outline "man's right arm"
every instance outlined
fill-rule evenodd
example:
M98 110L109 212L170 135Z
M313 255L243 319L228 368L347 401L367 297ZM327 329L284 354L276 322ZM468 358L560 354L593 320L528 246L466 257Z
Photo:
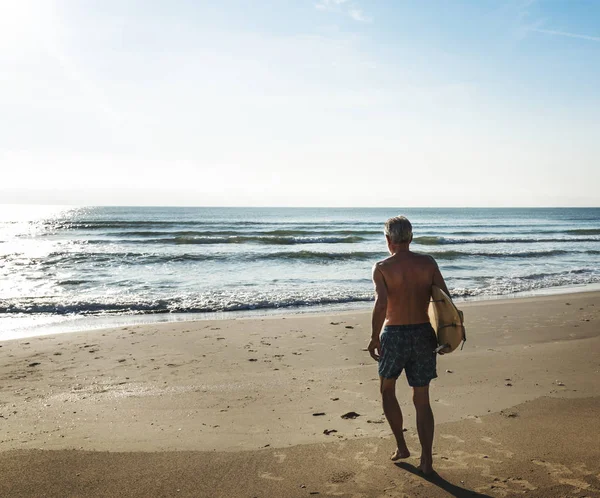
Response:
M381 347L379 338L381 330L386 319L388 295L387 288L383 274L376 264L373 268L373 280L375 287L375 302L372 314L372 335L367 349L372 357L378 361Z

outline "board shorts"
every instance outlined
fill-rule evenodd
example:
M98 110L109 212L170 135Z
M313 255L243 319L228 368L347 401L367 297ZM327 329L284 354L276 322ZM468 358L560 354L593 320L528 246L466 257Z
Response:
M423 387L429 385L430 381L437 377L436 366L436 354L437 340L433 326L429 322L420 324L385 326L380 338L379 376L388 379L392 378L397 379L405 368L408 382L411 387Z

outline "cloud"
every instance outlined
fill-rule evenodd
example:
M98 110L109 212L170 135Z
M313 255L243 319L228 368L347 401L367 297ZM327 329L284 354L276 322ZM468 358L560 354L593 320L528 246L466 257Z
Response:
M600 42L600 37L584 35L579 34L560 31L553 30L549 30L537 28L531 28L530 31L552 35L559 36L581 39L598 42Z
M315 8L319 10L339 12L344 13L356 21L361 22L371 22L373 19L365 15L361 9L349 3L349 0L321 0L319 4L315 4Z
M329 7L333 7L341 5L348 2L348 0L322 0L322 4Z
M351 8L348 13L350 17L357 21L364 22L370 22L373 20L372 19L364 15L364 14L361 9L355 8Z
M348 0L321 0L321 2L315 5L316 8L320 10L338 10L341 5L348 2Z

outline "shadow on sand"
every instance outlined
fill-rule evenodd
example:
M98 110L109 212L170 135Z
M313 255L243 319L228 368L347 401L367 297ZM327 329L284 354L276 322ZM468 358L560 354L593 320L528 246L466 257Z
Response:
M453 484L441 477L438 473L434 471L433 474L426 476L416 467L405 462L396 462L395 465L400 468L412 473L437 486L451 495L456 498L493 498L489 495L483 494L460 487Z

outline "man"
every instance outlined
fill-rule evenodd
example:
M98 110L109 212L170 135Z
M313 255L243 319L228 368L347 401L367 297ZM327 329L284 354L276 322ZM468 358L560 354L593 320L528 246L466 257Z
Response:
M385 234L390 257L375 264L373 270L376 298L372 316L372 336L368 349L372 357L379 362L380 387L384 412L397 442L397 448L390 459L395 460L411 456L403 435L403 417L395 393L395 382L404 368L409 385L413 388L413 399L416 410L418 435L422 447L420 469L425 474L433 473L432 450L434 431L434 420L429 399L429 382L436 377L436 352L437 342L435 333L429 321L428 310L432 285L436 285L449 294L437 264L432 257L411 252L409 246L412 241L412 225L406 217L398 216L388 220L385 225Z

